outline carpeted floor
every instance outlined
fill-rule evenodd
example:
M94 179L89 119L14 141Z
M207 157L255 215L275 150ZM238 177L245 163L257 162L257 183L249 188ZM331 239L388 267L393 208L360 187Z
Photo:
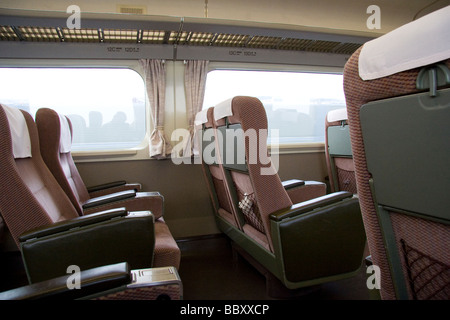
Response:
M179 273L183 282L184 294L184 299L189 300L259 300L278 299L279 297L270 296L266 289L266 278L241 256L233 252L232 246L226 237L221 235L199 239L178 242L182 254ZM285 295L280 296L284 299L317 300L367 300L371 299L370 293L366 286L367 277L364 266L355 277L325 284L309 289L303 290L290 297Z

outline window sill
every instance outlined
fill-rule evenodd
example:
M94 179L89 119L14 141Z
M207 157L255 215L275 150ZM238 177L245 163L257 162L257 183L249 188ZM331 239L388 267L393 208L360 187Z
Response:
M116 150L94 151L76 151L71 153L76 162L105 161L113 161L136 160L151 159L148 155L148 148L141 149ZM325 152L325 143L292 143L290 144L282 144L275 148L269 144L268 148L269 154L289 154L312 153L321 153Z
M75 151L71 153L75 161L80 162L84 162L98 160L106 161L109 160L130 160L131 157L136 157L139 150L133 149L127 150L115 150L93 151Z
M280 144L279 146L275 147L271 145L268 146L269 152L271 154L283 154L306 153L321 153L325 152L325 143L291 143L289 144Z

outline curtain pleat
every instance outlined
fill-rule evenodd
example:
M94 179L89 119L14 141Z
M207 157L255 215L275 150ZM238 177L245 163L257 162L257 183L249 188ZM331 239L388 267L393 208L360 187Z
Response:
M172 152L172 147L165 135L164 130L165 93L166 87L166 70L164 60L142 59L139 61L144 71L147 96L149 100L151 111L151 119L154 128L150 137L150 157L158 159L165 159Z
M189 137L185 138L186 143L183 150L183 157L189 157L193 155L198 155L198 150L197 141L195 134L194 120L197 113L202 110L205 91L206 81L209 61L191 61L186 61L185 72L185 84L186 106L186 110L189 128Z

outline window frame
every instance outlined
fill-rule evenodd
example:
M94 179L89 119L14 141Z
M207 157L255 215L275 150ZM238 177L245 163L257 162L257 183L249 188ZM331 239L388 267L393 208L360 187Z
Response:
M138 60L107 60L63 59L0 59L0 68L90 68L130 69L137 72L144 82L145 77ZM142 140L137 146L125 149L109 150L88 150L72 151L72 155L77 162L87 162L97 160L107 161L148 159L149 141L150 134L152 127L151 121L149 121L151 111L148 103L146 91L145 94L145 111L146 115L145 128L145 134Z
M261 63L241 63L219 62L210 62L208 69L208 74L213 71L220 70L243 71L295 72L302 73L316 73L343 74L343 67L318 66L298 65L263 64ZM298 142L294 143L281 143L277 146L274 146L268 143L269 154L284 154L307 153L320 153L325 152L325 142Z

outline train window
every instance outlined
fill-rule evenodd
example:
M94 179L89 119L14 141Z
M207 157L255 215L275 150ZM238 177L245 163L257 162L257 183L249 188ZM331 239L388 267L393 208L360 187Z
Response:
M73 128L73 151L88 151L121 150L136 147L143 141L146 132L145 113L145 86L142 78L135 70L124 68L32 68L24 67L22 68L0 68L0 102L9 106L24 109L34 116L38 109L46 107L68 116L71 120Z
M325 116L328 111L345 107L345 99L343 89L343 74L330 73L257 71L253 70L222 70L218 69L208 72L203 108L211 107L222 101L238 95L254 96L260 99L265 107L268 119L269 131L269 144L273 143L273 129L277 130L280 144L318 143L325 142Z

